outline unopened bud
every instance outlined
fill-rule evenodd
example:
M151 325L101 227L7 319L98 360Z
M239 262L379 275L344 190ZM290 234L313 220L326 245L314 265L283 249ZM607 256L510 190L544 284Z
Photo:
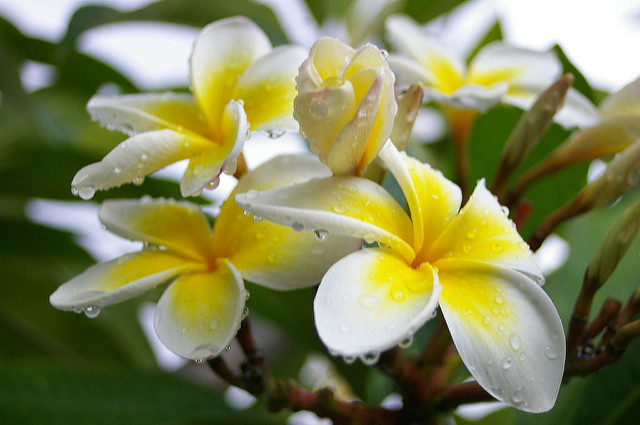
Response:
M422 105L423 93L423 87L419 84L413 84L404 91L397 94L396 99L398 106L398 110L394 122L390 138L398 150L404 150L410 136L417 115Z

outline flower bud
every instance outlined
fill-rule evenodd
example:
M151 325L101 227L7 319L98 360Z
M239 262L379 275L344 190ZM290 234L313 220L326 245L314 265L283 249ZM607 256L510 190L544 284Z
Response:
M294 101L294 118L299 122L301 134L310 141L312 150L329 166L335 175L360 175L365 167L374 159L389 137L397 108L393 89L395 78L386 61L386 57L377 47L367 44L356 50L336 39L322 38L315 43L308 57L300 67L297 82L298 94Z

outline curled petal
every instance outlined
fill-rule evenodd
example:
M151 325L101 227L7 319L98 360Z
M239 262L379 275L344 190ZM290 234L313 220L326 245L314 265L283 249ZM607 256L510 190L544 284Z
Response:
M308 53L302 48L297 46L281 46L264 55L248 66L238 80L233 95L233 99L242 99L244 108L252 131L265 130L297 130L298 126L293 117L293 101L296 95L295 80L299 67Z
M309 58L318 76L322 81L342 74L347 61L351 57L355 54L355 51L349 46L334 38L324 37L315 42L309 54Z
M438 295L441 289L436 272L428 263L417 269L412 268L401 258L386 249L372 248L353 253L336 263L327 273L320 284L314 303L315 322L320 338L329 349L343 356L361 356L371 353L377 353L390 348L407 339L432 316L437 305Z
M156 245L165 247L174 252L201 262L205 262L210 258L211 236L211 230L206 218L198 206L184 202L144 199L140 200L108 200L103 203L99 211L99 218L109 231L129 239L147 242Z
M540 286L523 274L501 267L459 260L439 267L440 282L443 288L440 298L440 306L456 347L464 363L480 385L496 398L522 410L532 412L542 412L553 408L562 379L565 357L565 343L562 323L552 302Z
M181 191L183 196L198 196L204 188L209 187L213 188L217 187L219 175L235 160L241 152L249 131L249 124L241 104L231 100L225 108L222 120L222 131L225 136L225 140L222 145L210 144L209 149L197 156L191 157L181 183Z
M156 286L168 281L177 275L186 271L200 271L204 269L203 265L163 251L145 250L139 253L128 254L114 260L94 265L81 274L60 286L50 297L50 304L59 309L81 311L89 307L102 307L117 303L137 296Z
M84 167L76 173L71 184L74 189L79 191L81 197L89 199L96 190L104 190L131 182L141 182L145 176L175 162L191 157L215 146L209 140L196 136L190 136L166 129L142 133L125 140L110 152L99 162Z
M317 284L330 266L338 260L361 246L361 240L320 232L315 235L309 232L296 232L290 228L264 220L256 221L253 217L245 215L231 196L223 205L216 222L213 243L214 252L217 257L228 258L247 280L278 290L288 290ZM245 174L240 181L235 192L244 192L258 189L262 190L308 180L313 177L322 177L330 175L330 171L313 156L280 156Z
M195 98L213 130L213 134L218 134L221 127L220 118L226 105L232 98L233 90L239 77L251 63L271 50L271 44L268 38L261 29L250 20L243 17L234 17L220 20L205 27L200 33L194 45L190 61L191 81Z
M217 355L228 346L240 327L245 303L244 286L241 275L231 264L224 260L218 260L215 271L208 273L195 273L182 275L169 286L160 299L154 317L154 326L159 339L173 352L182 357L193 359L202 359Z
M192 95L179 93L164 93L160 94L138 94L115 96L95 95L88 101L87 108L93 119L99 121L102 126L113 127L129 135L137 133L166 129L171 129L184 134L196 133L206 138L211 138L210 129L199 112L198 107Z
M359 238L371 243L375 241L388 245L409 262L416 256L411 247L412 231L410 220L392 196L380 186L368 180L355 177L333 177L321 179L313 179L306 183L262 192L254 192L236 195L236 201L244 210L274 222L289 226L296 230L323 230L332 235L339 235Z
M527 275L540 284L544 284L544 278L528 245L524 242L513 224L507 216L508 211L502 209L496 198L485 188L484 180L480 180L467 203L428 250L423 260L430 261L437 267L442 267L449 261L466 260L486 263L513 269Z
M431 244L442 232L457 213L462 200L461 191L459 187L447 179L438 171L425 164L421 163L403 152L398 152L394 145L388 142L382 151L380 156L398 182L404 194L410 209L413 227L414 248L418 254L423 248L428 248Z

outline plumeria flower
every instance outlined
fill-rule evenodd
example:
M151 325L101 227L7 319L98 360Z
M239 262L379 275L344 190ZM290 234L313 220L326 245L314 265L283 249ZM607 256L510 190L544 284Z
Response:
M527 49L510 46L500 42L491 43L481 49L467 67L464 59L437 39L428 35L411 18L401 15L393 15L386 19L387 38L398 53L390 55L389 62L400 84L410 84L421 82L425 87L426 96L446 107L449 113L469 110L483 112L501 101L527 110L534 101L536 96L555 81L562 74L562 64L552 52L543 53ZM596 119L595 107L575 90L570 90L563 108L555 118L561 124L568 127L588 125Z
M181 183L182 196L198 196L204 188L215 188L223 171L233 174L237 157L241 152L250 127L252 131L262 130L280 133L285 130L297 130L297 125L292 116L292 104L295 93L295 77L298 67L306 56L306 50L295 46L283 46L273 49L267 35L248 18L234 17L212 23L201 31L194 45L190 61L190 77L193 94L181 93L142 94L115 96L96 95L89 102L87 108L93 118L110 128L125 132L129 137L98 162L82 168L72 180L72 191L86 199L91 198L96 190L104 190L130 182L140 184L146 175L180 160L190 159Z
M356 50L336 39L323 37L314 44L307 59L301 64L296 82L298 93L294 101L294 116L300 127L300 133L309 140L313 151L318 154L322 162L328 165L335 175L360 175L368 164L375 158L391 133L397 106L394 95L394 76L387 63L385 55L374 45L368 44Z
M636 142L640 137L640 77L618 91L613 93L605 98L598 107L598 119L594 124L576 131L561 145L539 165L530 172L525 175L526 183L540 176L579 162L587 161L621 152Z
M317 284L330 265L346 254L360 248L361 240L341 237L325 240L324 234L297 233L290 229L271 223L261 223L244 213L231 198L224 203L213 229L198 207L189 203L145 198L141 200L118 200L105 202L99 212L100 219L108 230L121 236L149 244L141 252L128 254L113 260L92 266L83 273L60 286L50 297L52 306L65 310L84 311L92 317L104 307L139 295L160 284L170 282L160 299L154 317L154 325L159 338L171 351L185 358L200 359L219 354L235 336L243 317L246 293L242 278L276 290L287 290ZM330 171L311 156L285 156L272 160L242 177L235 190L241 192L261 190L330 175Z
M399 151L388 142L379 155L400 184L410 209L410 218L387 191L371 181L356 177L325 178L257 194L236 196L236 201L245 208L271 221L306 229L324 228L331 237L345 235L361 237L379 246L356 251L340 260L330 268L320 284L314 303L316 327L322 340L333 353L349 357L359 356L366 361L375 360L380 352L407 341L432 316L439 305L459 354L470 372L485 389L496 398L525 411L536 412L549 410L554 404L561 382L565 357L563 326L553 303L540 286L544 279L533 255L495 198L481 180L466 205L461 209L461 190L436 171Z

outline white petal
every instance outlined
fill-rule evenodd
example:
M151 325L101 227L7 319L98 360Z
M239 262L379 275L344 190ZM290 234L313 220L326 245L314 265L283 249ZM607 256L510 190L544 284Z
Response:
M236 195L236 202L246 211L274 222L289 226L296 230L314 231L320 229L332 234L364 239L368 242L376 241L390 246L410 262L416 254L411 247L412 233L411 221L394 199L380 186L368 180L356 177L333 177L321 179L313 179L308 182L262 192L252 192Z
M54 307L65 310L81 311L88 307L103 307L135 297L158 285L166 282L180 273L187 271L199 271L206 267L200 263L191 261L165 252L149 250L138 253L128 254L110 261L94 265L81 274L60 286L50 297L50 302Z
M461 87L451 94L447 94L430 87L424 87L425 97L439 103L450 105L457 108L477 110L483 112L500 102L508 90L508 83L500 82L488 87L475 84L467 84Z
M562 108L558 111L554 117L554 121L566 128L584 127L596 125L600 120L600 115L598 111L591 101L575 89L569 88Z
M413 269L402 259L386 249L370 248L350 254L330 268L320 284L314 303L314 315L317 329L321 339L330 350L344 356L361 356L371 353L377 353L390 348L410 337L430 318L436 307L440 288L436 272L427 264L424 268Z
M199 196L203 189L212 184L215 189L215 183L221 174L238 156L242 151L244 143L248 136L249 124L241 103L231 100L224 109L222 130L226 136L222 145L211 144L208 150L196 157L192 157L181 181L181 191L183 196Z
M414 60L395 54L390 54L388 59L389 65L396 77L396 82L401 85L409 85L418 83L422 83L424 85L433 85L436 78L431 71L424 67Z
M504 268L478 263L460 264L454 269L439 268L439 275L443 290L440 297L440 305L454 342L462 360L481 386L496 398L524 411L541 412L551 409L555 402L562 379L565 359L565 343L562 323L552 302L540 286L523 274Z
M232 98L244 101L244 108L252 131L267 130L297 130L298 126L293 117L293 100L296 95L296 77L299 68L308 53L301 47L288 45L276 48L249 65L238 80Z
M209 129L201 116L193 96L189 94L167 92L159 94L136 94L117 96L111 96L97 95L92 97L87 104L87 109L94 120L98 120L100 124L109 128L113 127L128 135L162 129L172 129L182 133L194 132L206 138L209 133Z
M198 137L191 137L169 129L147 132L134 136L122 142L104 157L100 162L88 165L77 172L71 184L84 197L83 190L90 192L89 199L95 190L104 190L134 181L139 182L147 175L173 163L209 149L214 145L208 140Z
M215 271L208 273L193 273L181 276L169 286L160 299L154 317L154 327L159 338L171 351L183 357L193 359L203 359L217 355L225 349L236 335L241 323L245 303L244 286L241 274L226 260L219 260Z
M217 134L224 107L232 98L232 93L238 78L251 63L271 50L271 44L268 38L260 28L246 17L232 17L225 19L219 20L205 27L200 33L194 45L190 61L191 79L194 95L201 109Z

